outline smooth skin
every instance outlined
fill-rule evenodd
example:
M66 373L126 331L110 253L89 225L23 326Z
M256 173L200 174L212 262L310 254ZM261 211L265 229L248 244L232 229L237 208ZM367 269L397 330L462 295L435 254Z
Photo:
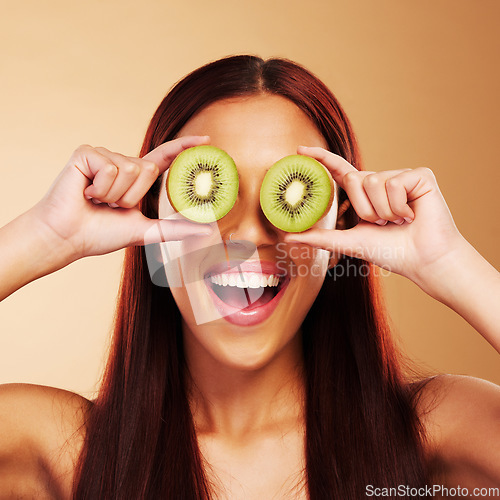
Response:
M275 244L286 241L288 248L317 248L358 255L407 277L436 299L443 301L470 322L498 351L500 345L499 314L493 303L500 293L499 274L464 240L455 226L431 171L422 169L374 173L358 172L342 158L326 151L324 141L308 118L294 104L278 96L267 95L221 102L204 109L188 123L179 138L161 146L140 160L86 145L77 149L44 198L34 207L0 230L0 295L2 299L29 282L86 256L103 254L128 246L156 241L188 239L193 234L211 239L209 226L180 221L149 221L135 207L140 199L181 150L194 145L210 143L225 148L236 160L241 182L240 200L219 226L222 235L233 233L256 243L259 253L271 259ZM301 410L302 380L288 377L299 361L297 317L276 331L272 317L261 326L264 332L253 331L237 350L235 338L242 333L228 324L218 337L209 338L184 314L181 288L176 299L184 316L188 358L199 389L191 401L202 448L230 499L274 497L306 499L304 491L286 495L303 466L303 420ZM80 396L60 389L24 384L0 385L0 498L70 498L74 464L84 437L83 415L90 402ZM500 485L500 387L472 377L446 375L434 378L426 387L419 410L429 435L428 457L443 467L439 482L449 487L488 487ZM347 193L362 222L354 229L343 231L319 223L307 233L288 235L272 227L260 213L258 203L258 181L277 158L297 152L319 159ZM306 289L307 283L298 281L290 288L289 305ZM381 250L401 247L406 251L392 254ZM310 259L325 259L322 250ZM306 300L315 300L313 291Z

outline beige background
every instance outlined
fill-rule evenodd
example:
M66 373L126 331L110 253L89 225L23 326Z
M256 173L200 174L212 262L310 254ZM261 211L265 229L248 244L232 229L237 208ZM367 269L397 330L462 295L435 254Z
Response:
M1 226L38 202L79 143L99 145L130 155L137 154L150 117L169 87L186 73L205 62L234 53L253 53L264 56L283 56L298 61L320 76L334 91L353 122L367 167L376 170L428 166L433 168L460 230L487 259L499 268L499 212L497 206L499 147L500 88L498 27L500 4L497 0L423 0L414 3L397 0L334 1L304 0L205 2L89 0L82 2L21 0L4 4L0 21L1 114L0 169L0 222ZM106 350L123 252L87 258L19 290L0 305L0 382L27 382L57 386L91 396L96 387ZM500 384L499 355L459 316L431 299L405 279L395 276L385 280L390 310L396 330L410 356L435 370L479 376Z

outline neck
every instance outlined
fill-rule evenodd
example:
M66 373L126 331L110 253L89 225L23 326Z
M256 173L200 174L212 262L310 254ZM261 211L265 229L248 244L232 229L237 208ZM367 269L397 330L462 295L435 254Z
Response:
M259 368L251 369L226 365L212 356L185 330L184 340L186 360L189 371L188 396L197 435L215 435L234 440L244 441L252 438L256 435L295 427L303 422L304 389L303 362L300 331L271 360Z

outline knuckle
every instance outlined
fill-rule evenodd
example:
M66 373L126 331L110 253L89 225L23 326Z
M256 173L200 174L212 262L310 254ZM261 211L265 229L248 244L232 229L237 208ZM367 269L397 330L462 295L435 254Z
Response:
M147 161L143 161L142 164L142 168L149 174L153 176L157 176L159 173L159 167L153 162Z
M386 180L386 187L389 189L395 189L399 188L402 184L400 180L396 177L392 177Z
M435 180L435 175L433 171L430 168L426 167L420 167L415 170L419 172L419 174L429 179L434 180Z
M112 163L107 163L102 169L104 174L109 175L115 175L117 172L117 167Z
M83 155L93 149L92 146L91 146L87 144L81 144L75 149L72 155L74 157L78 156Z
M380 185L380 178L375 174L371 174L369 175L368 175L364 178L363 183L364 187L371 188L372 188L376 187Z
M343 181L344 185L349 185L351 186L358 181L359 176L358 172L354 172L352 171L347 173L346 173L343 178Z
M136 164L132 162L127 162L129 163L125 163L121 169L125 174L130 175L138 175L140 171L140 167Z

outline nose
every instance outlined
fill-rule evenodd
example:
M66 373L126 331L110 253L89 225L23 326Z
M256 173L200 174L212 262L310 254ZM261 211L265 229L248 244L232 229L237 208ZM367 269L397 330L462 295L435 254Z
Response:
M251 242L257 247L275 245L279 240L279 234L281 231L272 225L267 219L261 209L260 202L260 183L256 183L251 186L240 186L240 191L237 202L227 216L227 226L223 228L223 235L224 239L229 239L230 234L232 240L243 240Z

